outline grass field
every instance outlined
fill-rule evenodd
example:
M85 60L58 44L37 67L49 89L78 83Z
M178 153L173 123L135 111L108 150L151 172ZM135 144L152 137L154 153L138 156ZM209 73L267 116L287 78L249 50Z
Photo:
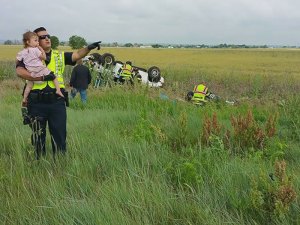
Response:
M34 160L34 153L30 141L30 128L22 124L20 105L23 82L15 76L14 59L21 46L0 46L0 202L0 220L2 224L148 224L237 224L300 224L300 205L298 196L300 189L300 108L300 50L283 49L160 49L102 48L99 53L111 52L121 61L131 60L133 64L142 67L159 66L166 82L164 88L156 89L137 85L133 88L121 86L88 90L88 105L82 106L78 98L72 101L68 110L68 151L66 156L53 160L49 136L47 140L47 156L39 161ZM237 99L239 104L232 106L215 102L199 109L183 101L185 93L200 81L205 81L211 90L225 99ZM168 95L168 100L159 98L161 94ZM67 78L72 68L67 68Z

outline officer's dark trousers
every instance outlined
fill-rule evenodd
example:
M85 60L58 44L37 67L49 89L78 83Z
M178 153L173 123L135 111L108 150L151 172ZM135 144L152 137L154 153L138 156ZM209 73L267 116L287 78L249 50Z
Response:
M38 160L40 156L46 154L45 146L46 140L46 127L48 123L51 140L52 145L53 155L57 152L65 153L66 149L66 109L65 102L63 98L57 99L54 101L49 102L37 101L30 101L29 97L28 112L31 117L32 117L33 121L31 125L32 131L32 142L35 147L36 157Z

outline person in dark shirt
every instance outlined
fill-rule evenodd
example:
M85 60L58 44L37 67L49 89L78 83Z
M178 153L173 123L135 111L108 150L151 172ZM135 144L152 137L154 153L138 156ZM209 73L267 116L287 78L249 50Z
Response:
M91 82L91 75L90 71L88 67L82 64L82 59L81 59L77 61L77 65L74 67L72 72L70 81L71 93L71 98L74 98L79 91L82 103L86 103L87 101L87 92L88 86Z

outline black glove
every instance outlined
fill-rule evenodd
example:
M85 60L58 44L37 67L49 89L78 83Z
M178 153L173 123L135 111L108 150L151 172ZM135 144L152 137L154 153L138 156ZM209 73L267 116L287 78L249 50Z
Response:
M100 45L101 41L97 41L99 42L95 42L87 46L88 50L91 50L97 48L97 50L100 50Z
M52 81L57 77L52 73L49 74L44 76L43 77L43 81Z

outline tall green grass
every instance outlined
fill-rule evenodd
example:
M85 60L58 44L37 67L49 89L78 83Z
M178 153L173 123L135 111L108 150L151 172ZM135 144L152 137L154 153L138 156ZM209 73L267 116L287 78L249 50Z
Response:
M286 173L290 178L293 190L298 194L300 190L299 167L299 110L298 84L292 80L299 80L294 70L285 68L286 72L295 74L286 79L281 71L277 75L264 77L258 74L251 84L246 78L238 77L238 72L233 76L215 76L217 90L234 97L242 84L256 88L254 84L261 85L249 98L240 99L239 105L233 106L212 103L200 109L183 101L185 89L192 88L192 80L198 78L188 71L192 68L198 72L197 53L191 51L196 55L190 66L170 68L163 71L168 78L164 89L156 89L136 86L129 88L125 86L88 90L88 105L82 105L78 97L72 101L68 110L67 154L53 159L49 136L47 142L47 156L36 162L30 140L30 128L22 124L20 108L22 82L16 78L2 80L0 92L0 200L0 220L4 224L213 224L299 224L299 202L298 198L290 202L285 209L279 207L273 210L274 205L267 196L273 195L282 183L274 176L274 182L269 175L276 173L275 162L286 160ZM276 134L262 150L251 147L244 147L244 154L232 154L222 140L222 136L212 136L208 145L204 145L201 140L205 118L211 118L215 113L220 124L229 130L231 127L230 116L247 115L248 110L252 112L255 120L259 126L263 126L270 115L277 113ZM291 63L297 58L297 53L275 52L274 57L279 55ZM215 54L215 67L219 64L218 59L224 52L202 51L212 62ZM242 58L239 51L227 51L227 56L237 54ZM285 93L281 89L271 88L279 86L284 79ZM260 53L250 51L251 58L260 57ZM264 86L270 87L266 94L261 94ZM226 74L231 74L225 65L222 71ZM166 94L170 99L160 99L161 94ZM208 77L215 73L207 67ZM157 54L154 50L152 54L164 55L160 49ZM146 61L141 53L139 61ZM137 58L135 53L127 53ZM169 81L172 75L175 82ZM263 53L266 54L272 56L272 52Z

